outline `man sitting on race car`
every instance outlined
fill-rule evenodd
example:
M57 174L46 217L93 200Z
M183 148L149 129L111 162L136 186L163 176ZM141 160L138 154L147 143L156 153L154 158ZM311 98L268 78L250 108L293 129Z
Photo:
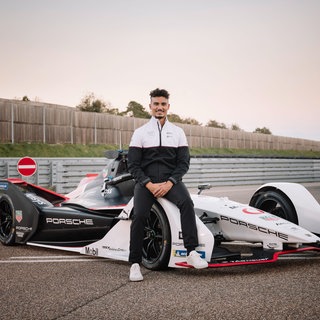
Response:
M145 222L153 204L160 197L164 197L179 207L184 245L187 250L187 263L196 268L206 268L209 264L194 250L198 245L198 238L196 224L195 214L192 201L188 191L182 180L183 175L188 171L190 159L188 144L184 131L179 127L169 122L167 118L167 113L170 107L169 100L169 93L163 89L156 89L150 92L150 108L152 117L149 122L134 131L129 147L128 158L128 170L133 176L136 182L134 192L134 214L131 226L130 241L130 249L129 260L132 264L129 279L132 281L139 281L143 280L139 265L142 260L142 252Z

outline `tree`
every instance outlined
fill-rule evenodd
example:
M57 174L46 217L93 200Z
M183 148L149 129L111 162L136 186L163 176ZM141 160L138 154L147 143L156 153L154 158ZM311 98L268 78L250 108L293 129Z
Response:
M187 118L183 120L183 123L187 124L196 125L202 125L195 119L191 118Z
M96 99L94 94L93 93L89 93L83 98L82 99L80 103L76 108L80 110L81 111L87 112L106 113L119 114L118 109L109 109L110 105L108 107L108 104L102 100L98 99Z
M178 115L173 113L171 113L167 115L169 121L172 122L179 123L183 123L183 119Z
M121 115L121 113L120 113L118 108L114 108L108 107L105 112L109 114L117 115Z
M124 115L132 117L149 119L151 117L149 113L145 109L142 105L134 101L130 101L125 111L121 113L120 114L120 115Z
M237 131L241 131L241 129L238 124L234 123L235 124L232 124L230 129L233 130Z
M25 95L24 97L23 95L22 101L30 101L30 99Z
M272 134L272 133L268 128L264 127L262 128L256 128L254 132L253 130L253 133L257 133L268 134Z
M213 127L218 128L225 129L227 128L225 124L224 123L220 123L215 120L210 120L207 124L206 126L209 127Z

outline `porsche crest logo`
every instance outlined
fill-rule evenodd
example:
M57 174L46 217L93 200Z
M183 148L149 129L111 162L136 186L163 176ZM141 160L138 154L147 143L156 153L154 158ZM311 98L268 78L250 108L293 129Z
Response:
M21 222L23 218L22 211L20 210L16 210L15 215L15 217L18 223L20 223Z

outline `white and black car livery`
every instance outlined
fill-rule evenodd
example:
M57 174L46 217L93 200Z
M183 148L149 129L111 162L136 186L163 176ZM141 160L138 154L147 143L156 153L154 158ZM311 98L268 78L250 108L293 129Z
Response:
M67 195L62 195L19 179L0 179L0 242L5 245L24 244L71 251L96 256L119 260L128 261L130 227L133 210L133 190L135 182L127 170L127 151L115 151L108 154L109 161L105 169L98 175L89 175L83 179L74 191ZM308 191L301 185L293 183L270 183L262 186L254 193L249 204L243 204L224 198L219 198L200 194L208 185L199 186L199 193L191 195L195 207L199 241L198 251L208 262L209 268L273 262L277 260L280 255L310 251L320 252L320 205ZM152 208L146 224L143 248L143 263L146 268L157 270L169 267L179 268L189 267L186 262L186 253L181 234L180 215L177 207L166 199L160 197Z

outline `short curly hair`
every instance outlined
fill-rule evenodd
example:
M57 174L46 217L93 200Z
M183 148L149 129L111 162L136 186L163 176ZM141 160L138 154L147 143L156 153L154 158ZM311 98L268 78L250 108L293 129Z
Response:
M167 99L169 99L170 94L169 93L167 90L163 89L155 88L157 89L152 90L150 93L150 98L157 97L163 97Z

